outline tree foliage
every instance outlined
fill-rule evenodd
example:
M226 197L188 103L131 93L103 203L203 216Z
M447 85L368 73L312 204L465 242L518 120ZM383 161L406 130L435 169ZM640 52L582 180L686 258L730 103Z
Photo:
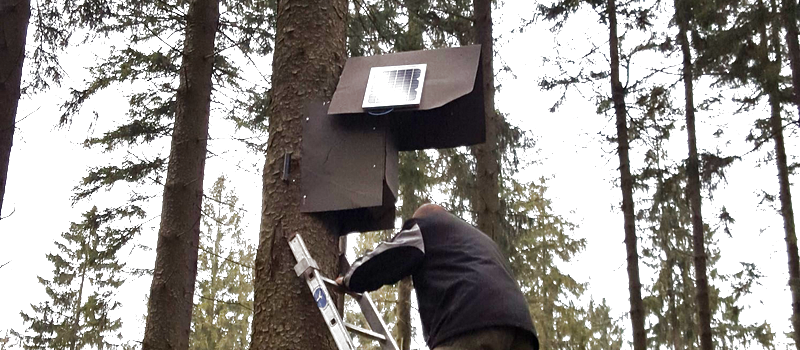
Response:
M193 309L192 328L189 348L197 350L209 349L248 349L250 341L250 322L252 321L253 263L256 249L242 237L241 216L237 207L238 199L232 191L227 189L228 180L222 175L215 182L204 205L203 228L201 236L195 304Z
M121 336L119 331L122 324L117 311L122 305L116 300L116 291L125 282L124 263L119 261L117 254L129 237L138 233L139 228L118 229L108 223L117 217L130 218L142 218L144 214L140 208L131 206L123 209L101 211L94 207L84 214L81 222L71 224L69 231L62 234L62 240L54 243L59 252L48 254L47 259L53 264L53 275L49 279L39 277L39 282L44 288L49 300L31 306L32 312L20 312L28 330L14 334L20 338L24 349L70 349L75 350L93 348L100 349L119 345Z

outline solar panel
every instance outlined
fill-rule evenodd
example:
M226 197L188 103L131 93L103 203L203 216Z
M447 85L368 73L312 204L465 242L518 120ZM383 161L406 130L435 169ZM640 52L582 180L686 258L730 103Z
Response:
M410 106L419 105L422 92L427 64L418 64L416 65L390 66L382 67L372 67L370 73L364 98L362 108L367 109L371 108L394 107Z

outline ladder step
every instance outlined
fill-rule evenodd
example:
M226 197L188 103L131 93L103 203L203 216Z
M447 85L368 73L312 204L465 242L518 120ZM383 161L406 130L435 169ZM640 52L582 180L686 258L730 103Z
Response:
M347 294L357 299L361 297L363 293L358 293L350 291L345 289L334 281L320 274L319 276L320 276L323 282L327 285L331 287L334 292Z
M378 333L359 327L346 323L345 322L345 327L351 332L355 333L363 337L378 341L382 343L386 341L386 337Z

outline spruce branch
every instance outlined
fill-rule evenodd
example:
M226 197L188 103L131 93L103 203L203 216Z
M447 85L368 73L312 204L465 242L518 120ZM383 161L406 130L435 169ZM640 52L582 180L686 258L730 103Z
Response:
M235 305L246 309L250 311L254 311L253 310L252 308L248 306L238 302L222 300L197 294L195 294L199 297L206 300L218 302L230 305Z

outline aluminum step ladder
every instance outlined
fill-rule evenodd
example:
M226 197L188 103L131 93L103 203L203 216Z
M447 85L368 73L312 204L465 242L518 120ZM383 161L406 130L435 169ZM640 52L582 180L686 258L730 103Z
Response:
M378 341L381 346L381 350L398 350L398 346L389 333L386 325L378 313L373 302L367 293L347 293L356 300L371 330L366 329L345 323L337 310L327 286L337 289L342 289L336 282L323 276L320 272L317 263L311 256L300 234L296 234L289 238L289 244L297 262L294 268L298 277L302 277L307 284L331 334L339 350L356 350L350 336L350 332L365 338Z

